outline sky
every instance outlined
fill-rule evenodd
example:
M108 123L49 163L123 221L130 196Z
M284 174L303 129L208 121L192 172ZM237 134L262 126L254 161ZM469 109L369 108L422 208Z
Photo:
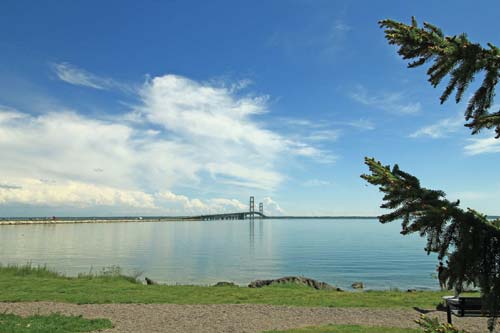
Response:
M472 41L500 45L499 1L284 1L43 1L3 0L0 9L0 216L113 216L136 215L191 215L248 210L248 197L254 195L256 203L263 202L266 215L379 215L382 193L359 177L368 171L363 157L374 157L384 164L399 164L400 168L420 178L423 187L444 190L450 200L460 199L462 208L470 207L491 215L500 215L499 141L488 131L472 136L462 123L466 102L438 104L444 85L434 88L428 83L424 68L406 69L406 63L386 41L377 21L389 18L409 23L412 17L440 26L448 36L466 32Z

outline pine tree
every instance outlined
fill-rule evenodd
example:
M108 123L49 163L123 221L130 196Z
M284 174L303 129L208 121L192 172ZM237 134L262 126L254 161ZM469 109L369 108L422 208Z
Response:
M480 86L469 101L465 113L466 126L472 129L472 134L478 133L485 128L490 129L495 128L496 138L500 138L500 111L490 112L495 94L495 88L500 76L500 49L491 43L487 44L488 48L483 48L480 44L469 41L466 34L451 36L444 36L442 30L429 23L424 23L422 28L418 27L417 21L412 16L412 24L408 25L391 20L383 20L379 22L380 26L385 29L385 35L390 44L399 46L398 52L404 59L415 60L407 64L409 68L419 67L430 61L434 61L427 71L430 83L436 88L447 75L451 76L449 82L440 98L441 103L445 102L456 89L455 99L457 103L461 101L466 90L477 74L484 72L484 78Z
M459 201L451 202L445 198L445 193L441 191L422 188L418 179L414 176L402 171L395 165L392 169L388 166L383 166L373 158L365 158L365 162L370 169L371 175L365 174L361 176L370 183L379 187L380 191L385 194L381 208L390 209L394 211L379 217L380 223L386 223L402 219L402 235L418 232L423 237L427 237L427 244L425 250L429 253L433 252L438 254L438 259L442 260L446 257L448 261L448 288L454 288L460 293L463 285L472 285L480 287L485 307L492 313L497 313L500 307L500 219L491 221L485 216L471 209L465 211L459 207Z
M362 175L363 179L376 186L385 194L381 207L393 211L379 217L381 224L402 219L402 234L417 233L427 238L426 251L437 253L439 260L448 259L448 287L460 292L463 286L472 284L480 288L485 309L496 315L500 309L500 219L490 220L485 216L471 209L464 210L459 207L459 201L451 202L446 199L443 191L426 189L420 186L420 181L414 176L399 169L397 164L392 169L371 158L364 158L371 173ZM500 49L489 43L487 49L470 42L465 34L457 36L444 36L440 29L428 23L424 23L424 27L420 29L414 17L409 25L386 19L378 23L384 28L389 43L400 46L398 52L404 59L415 59L407 66L414 68L434 60L427 72L431 84L435 87L449 74L450 80L440 99L443 104L456 89L455 101L459 103L465 91L478 73L484 71L485 76L481 85L470 100L465 113L466 126L470 127L473 135L485 128L490 129L495 128L497 138L500 138L500 112L489 113L495 93L495 87L498 82L500 65ZM490 318L489 329L493 330L496 318Z

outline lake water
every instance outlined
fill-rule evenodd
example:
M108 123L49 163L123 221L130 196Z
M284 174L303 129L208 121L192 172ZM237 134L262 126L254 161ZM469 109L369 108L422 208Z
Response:
M0 264L24 264L30 261L34 264L42 264L70 275L118 264L125 272L142 271L143 275L157 281L172 284L210 284L224 280L244 285L256 279L265 279L293 275L301 275L327 282L346 289L355 281L363 281L366 289L410 288L427 289L438 289L438 283L434 275L437 260L435 255L428 256L424 251L425 241L417 235L407 236L400 235L400 224L395 222L384 226L374 219L321 219L257 220L253 221L240 221L158 222L33 225L0 226Z

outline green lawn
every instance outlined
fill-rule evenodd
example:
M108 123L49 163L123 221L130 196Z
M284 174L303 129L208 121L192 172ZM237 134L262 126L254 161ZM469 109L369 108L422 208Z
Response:
M352 325L326 325L328 326L314 327L310 327L299 329L294 329L282 331L267 331L263 333L421 333L423 330L413 329L396 328L386 327L375 327Z
M23 317L12 314L0 314L0 332L7 333L47 333L70 332L87 332L114 327L109 319L86 319L79 316L65 316L58 314L53 314L46 316L36 315L28 317Z
M294 285L273 286L256 289L241 287L222 287L167 285L152 285L148 286L135 282L132 278L119 275L119 270L115 269L108 273L97 275L85 275L78 278L69 278L42 268L34 268L29 266L17 267L0 267L0 301L7 302L34 301L55 301L75 303L148 303L203 304L226 304L249 303L300 306L405 308L417 307L424 308L434 308L440 301L442 296L450 292L436 292L424 291L411 293L394 291L341 292L333 291L321 291Z

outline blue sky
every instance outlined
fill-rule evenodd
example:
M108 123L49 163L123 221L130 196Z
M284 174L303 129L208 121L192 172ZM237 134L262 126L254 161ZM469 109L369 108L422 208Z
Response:
M434 89L426 82L425 69L409 70L385 39L376 21L386 18L409 22L411 15L442 27L446 35L467 32L471 40L499 45L497 16L500 6L496 1L411 2L391 1L209 1L70 1L1 1L0 32L0 216L53 215L182 215L245 209L250 194L264 204L266 212L276 214L333 215L380 215L381 194L373 186L367 186L359 175L367 171L362 159L371 155L386 164L398 163L402 169L419 176L424 186L444 190L451 199L461 198L462 205L490 214L499 214L500 181L496 167L500 161L500 142L487 132L474 136L462 126L465 103L439 105L438 97L443 88Z

